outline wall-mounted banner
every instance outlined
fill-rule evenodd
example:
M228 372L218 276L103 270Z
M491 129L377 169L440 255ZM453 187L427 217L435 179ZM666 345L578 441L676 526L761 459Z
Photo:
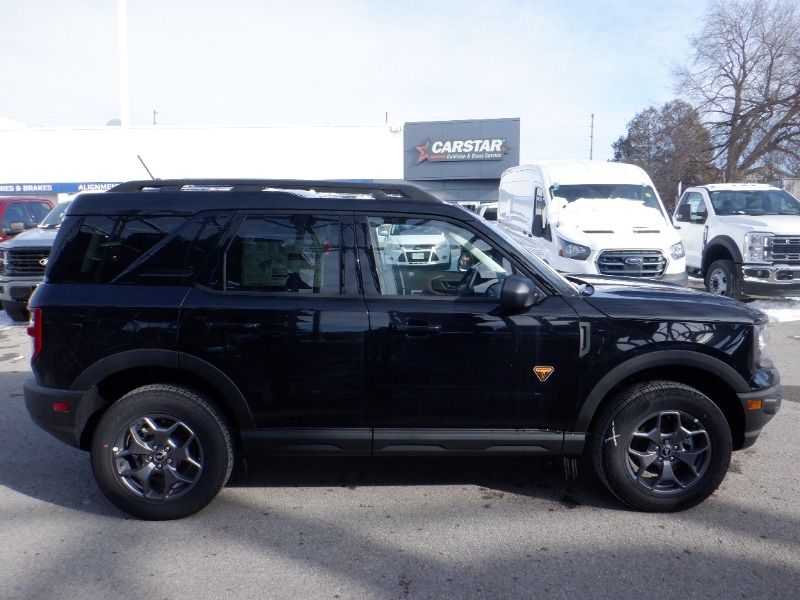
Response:
M119 184L119 182L84 182L80 183L0 183L0 195L26 195L47 194L87 192L91 191L96 192L103 192L108 190Z
M404 177L409 180L464 179L498 179L504 170L519 163L520 122L518 118L502 119L406 123L404 129Z

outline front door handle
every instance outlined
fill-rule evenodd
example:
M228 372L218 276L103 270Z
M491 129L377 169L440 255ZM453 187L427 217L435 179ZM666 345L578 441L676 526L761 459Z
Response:
M397 332L412 336L415 335L426 335L437 334L441 332L441 324L401 324L391 323L390 328Z

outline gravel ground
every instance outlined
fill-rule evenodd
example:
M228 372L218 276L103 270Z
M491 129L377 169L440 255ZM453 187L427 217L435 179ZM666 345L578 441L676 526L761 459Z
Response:
M642 514L623 510L585 469L576 485L565 484L558 461L519 459L391 459L273 459L238 476L206 510L178 522L152 523L134 521L112 507L96 489L86 453L67 447L34 426L25 410L20 386L28 375L29 344L22 326L0 321L0 551L0 599L112 598L141 599L267 598L632 597L646 594L671 597L796 598L800 584L800 481L794 470L800 459L800 445L792 431L800 419L800 371L793 359L800 348L800 322L771 324L771 353L783 371L787 401L753 448L735 454L730 473L718 491L700 507L674 515Z

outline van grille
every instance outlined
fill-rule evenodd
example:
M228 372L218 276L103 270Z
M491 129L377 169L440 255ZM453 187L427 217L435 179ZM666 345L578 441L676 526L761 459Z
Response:
M662 252L655 250L610 250L601 252L597 260L598 272L605 275L617 275L635 277L658 277L664 274L667 262Z
M800 236L793 236L791 237L775 237L772 241L772 253L773 261L780 262L795 262L800 261Z
M0 274L11 276L22 276L43 277L45 272L46 262L50 252L50 248L26 248L24 249L12 249L0 251Z

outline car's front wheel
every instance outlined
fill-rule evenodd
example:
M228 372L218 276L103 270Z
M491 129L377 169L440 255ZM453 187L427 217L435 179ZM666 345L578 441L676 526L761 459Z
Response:
M705 285L708 292L715 295L727 296L738 299L742 297L742 283L739 270L734 262L730 260L717 260L710 265L706 273L705 280Z
M143 386L128 393L116 402L103 414L94 433L92 444L92 467L99 486L108 499L119 508L138 518L149 520L164 520L181 518L199 511L213 499L228 479L233 465L233 454L230 432L219 412L204 397L192 390L174 385L157 384Z
M660 381L636 385L621 393L599 416L593 432L592 457L598 475L611 492L626 504L644 511L677 511L696 505L713 493L725 477L730 461L732 449L731 432L725 416L709 398L694 388L676 382Z

